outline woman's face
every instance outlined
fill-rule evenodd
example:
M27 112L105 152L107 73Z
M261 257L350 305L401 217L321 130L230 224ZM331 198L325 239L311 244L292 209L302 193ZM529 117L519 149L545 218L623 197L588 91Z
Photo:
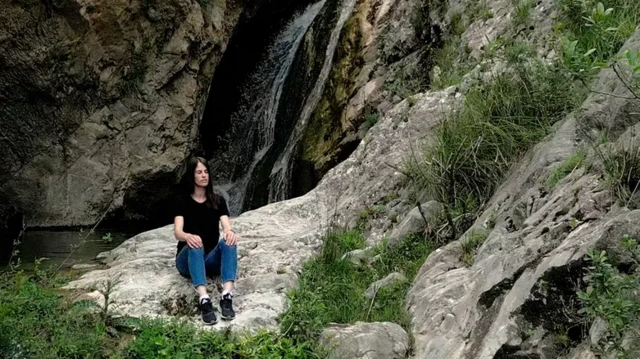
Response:
M206 187L208 184L209 180L209 176L208 172L206 168L202 163L198 162L194 175L195 184L200 187Z

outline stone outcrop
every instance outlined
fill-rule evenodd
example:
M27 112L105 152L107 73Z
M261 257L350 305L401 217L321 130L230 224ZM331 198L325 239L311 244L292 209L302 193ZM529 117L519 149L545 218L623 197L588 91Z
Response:
M398 282L402 282L407 281L406 277L400 273L394 272L381 279L373 283L369 286L365 292L365 296L370 299L374 298L378 290L392 285Z
M321 99L312 116L303 137L296 164L296 171L302 174L294 184L298 192L302 194L312 189L329 170L349 156L355 149L370 127L389 110L403 99L384 89L385 82L391 82L396 70L390 70L392 63L398 62L400 67L405 65L402 59L412 53L420 51L426 43L421 43L417 37L411 20L417 1L375 0L359 1L354 13L343 29L338 47L334 59L334 64ZM388 55L392 48L394 55Z
M597 94L591 94L576 116L571 116L559 125L554 135L536 147L513 172L496 192L487 209L470 231L482 226L491 215L496 219L496 224L480 248L471 267L466 267L460 262L461 252L460 243L456 241L434 252L427 260L418 274L408 295L408 306L412 319L412 329L415 339L415 357L420 358L486 358L533 355L540 358L557 358L562 346L554 340L554 328L561 326L570 327L570 319L562 315L563 305L577 300L576 287L582 280L588 250L592 248L608 249L614 256L620 239L625 235L640 238L640 210L630 210L615 203L615 197L606 188L598 175L578 169L550 189L545 186L546 180L557 165L577 151L577 146L586 142L585 134L604 129L617 129L620 142L633 137L637 129L628 122L638 103L630 99L628 89L611 70L603 70L594 90L604 92L605 86L611 93L625 95L626 99ZM626 48L640 50L640 31L626 43ZM581 335L569 332L570 340L579 341ZM541 331L533 342L530 332ZM600 111L613 106L619 111ZM606 125L594 126L595 122Z
M370 323L358 322L352 325L337 325L329 327L322 332L321 339L322 344L330 351L329 358L334 359L348 358L359 359L398 359L405 358L409 348L409 341L407 333L398 325L394 323L384 322L378 322Z
M408 235L415 234L425 230L426 227L434 224L438 217L442 212L444 208L442 204L436 201L428 201L428 202L412 209L398 225L391 232L388 237L388 245L394 245L398 243Z
M52 3L11 3L0 6L0 46L3 67L0 71L0 146L4 151L0 159L0 201L14 206L25 215L26 225L43 227L89 225L105 218L136 221L161 217L158 204L165 199L168 188L175 183L183 160L198 144L199 123L213 74L238 23L259 13L259 9L280 6L277 0L212 1L178 0L163 2L109 0L105 2L66 0ZM389 98L384 111L376 111L378 119L402 98L381 94L388 75L378 50L382 42L391 47L414 51L418 45L410 22L403 20L413 7L415 2L360 1L343 32L326 89L309 127L297 169L311 171L312 182L296 183L297 195L309 191L328 170L344 159L356 148L366 131L362 125L369 110Z
M562 348L555 335L557 325L571 327L570 319L563 315L562 304L576 301L575 286L582 281L588 249L596 247L609 250L615 257L617 241L626 234L640 239L640 210L632 210L617 203L599 175L580 167L551 188L546 184L550 174L589 140L585 137L606 129L618 146L637 145L639 101L628 99L629 91L610 70L603 70L595 89L618 97L592 93L579 111L557 124L554 133L533 149L515 166L470 230L461 238L433 252L422 266L407 296L414 358L453 359L524 357L557 358ZM302 263L316 253L321 245L320 238L328 226L354 224L363 210L382 204L397 213L408 213L415 205L404 197L407 179L400 171L402 161L423 145L444 113L458 106L462 95L456 87L413 95L411 101L384 97L379 105L381 116L346 160L327 172L316 188L301 197L265 206L234 218L234 226L242 236L239 246L240 266L236 302L239 314L235 321L214 327L231 326L234 330L277 329L277 317L285 308L285 290L294 287ZM116 312L134 316L189 316L197 320L191 304L194 294L188 280L179 276L174 268L175 242L169 226L138 235L101 257L107 268L88 272L67 286L101 298L93 288L110 279L119 281L111 296ZM372 358L403 357L408 349L407 334L395 325L387 323L358 323L354 325L328 328L323 335L326 344L336 350L333 355ZM493 19L474 22L462 36L474 55L483 50L486 40L478 37L485 32L489 40L513 30L506 22L511 21L508 1L495 1L490 4L495 13ZM389 217L382 217L372 225L366 244L374 247L386 233L419 231L417 217L408 215L394 228ZM463 264L461 244L474 230L488 230L487 239L478 247L472 266ZM537 3L534 19L540 20L530 36L543 42L549 31L545 17L551 8L547 0ZM397 30L398 46L385 45L391 56L411 57L413 33ZM568 332L572 358L590 358L595 357L578 333ZM403 6L383 1L377 11L381 14L392 8L409 10ZM639 31L626 43L626 48L640 50ZM363 84L381 80L372 67ZM552 51L543 46L538 51L541 58L553 58ZM400 194L401 198L389 199L389 194ZM450 11L461 3L453 0ZM372 343L390 343L379 348ZM362 31L363 39L367 39L367 31Z

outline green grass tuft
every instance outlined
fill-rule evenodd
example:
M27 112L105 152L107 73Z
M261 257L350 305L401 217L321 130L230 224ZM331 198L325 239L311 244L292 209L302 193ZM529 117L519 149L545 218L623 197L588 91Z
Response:
M555 168L547 180L546 183L549 188L555 187L558 182L577 169L584 165L586 157L585 152L579 151L570 157L564 160L560 165Z
M512 4L514 8L513 15L513 21L516 26L525 26L531 24L531 10L535 5L535 1L531 0L512 0Z
M475 65L475 61L470 58L467 52L462 47L462 43L459 37L454 37L445 41L445 45L434 53L433 58L433 62L434 66L430 72L430 85L432 89L443 89L450 86L455 85L460 83L464 75L471 71Z
M604 176L606 185L609 189L620 201L623 206L627 206L633 209L637 208L640 204L637 197L640 193L640 148L612 148L604 152L598 152L603 163Z
M549 133L550 127L582 102L585 92L575 85L569 74L558 67L545 65L537 61L514 66L512 71L498 75L491 82L478 84L467 93L462 109L448 115L435 129L435 138L422 157L409 162L409 170L419 190L430 189L434 198L452 208L464 208L470 199L480 205L487 201L503 178L506 172L525 152Z
M280 325L283 333L297 341L305 342L317 340L322 329L330 323L352 323L356 321L389 321L398 323L408 328L408 316L404 308L404 298L411 282L430 251L430 246L423 237L411 236L398 245L388 249L382 244L377 251L378 259L369 265L356 265L345 259L341 259L343 254L353 249L352 241L353 232L330 232L325 238L325 246L319 256L306 263L299 280L299 287L289 292L289 305L282 317ZM410 281L396 283L390 287L379 290L372 301L363 295L371 283L382 278L393 272L403 273Z
M462 252L461 259L465 266L470 267L474 262L476 253L476 249L487 239L489 232L490 231L482 229L484 230L471 230L469 234L461 242L461 246Z

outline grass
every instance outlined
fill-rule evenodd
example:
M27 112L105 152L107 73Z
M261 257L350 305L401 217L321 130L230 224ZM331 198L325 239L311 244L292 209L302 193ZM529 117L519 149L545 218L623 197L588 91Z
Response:
M325 235L323 248L320 254L305 264L299 282L299 287L289 292L289 306L280 321L280 333L264 331L249 335L233 334L227 331L200 331L187 321L116 318L90 301L71 301L59 287L63 282L59 277L37 269L32 275L19 271L0 273L0 357L77 358L226 358L230 359L257 358L324 358L328 353L317 345L320 332L330 323L352 323L356 321L390 321L398 323L408 329L409 321L404 300L408 287L432 248L424 237L411 236L393 248L382 245L374 251L378 260L368 265L356 265L342 258L346 252L364 247L364 238L359 230L346 231L333 231ZM388 287L380 288L371 301L363 295L371 283L393 272L403 273L410 281L399 281Z
M428 189L435 199L452 208L463 208L471 200L481 206L487 201L510 167L529 149L547 135L553 124L561 119L581 102L585 95L584 91L575 85L570 76L562 68L537 62L530 62L523 64L514 64L511 71L496 76L492 81L478 84L469 91L460 110L449 114L435 129L433 142L424 152L423 156L409 161L409 171L418 190Z
M409 284L430 252L430 246L423 237L411 236L397 246L387 249L382 245L377 251L379 259L368 265L356 265L347 260L341 259L342 255L353 248L353 232L331 232L324 238L325 244L321 253L315 258L305 264L299 280L299 287L289 292L289 305L281 320L281 329L290 337L299 342L315 342L323 329L330 323L352 323L356 321L392 321L408 328L409 323L404 300ZM382 278L393 272L403 273L410 281L404 282L397 282L392 286L380 289L371 301L363 295L371 283Z
M508 63L513 64L520 64L525 63L529 61L536 56L536 51L534 47L530 42L518 40L507 41L507 42L503 48L503 53L505 58Z
M512 4L514 9L513 14L513 21L516 26L525 26L531 24L531 10L535 5L535 1L531 0L512 0Z
M367 124L368 128L370 128L374 126L379 120L379 114L375 113L370 113L365 116L365 120Z
M37 270L35 274L27 274L23 272L5 272L0 274L0 358L112 358L226 358L230 359L249 358L324 358L324 352L314 343L296 341L273 332L262 332L252 335L237 335L226 332L207 331L201 332L188 322L178 321L118 319L104 314L93 302L87 301L72 302L58 287L62 283L57 276L48 276Z
M437 50L433 56L433 62L434 66L430 72L430 85L432 89L442 89L460 83L464 75L471 71L474 67L475 63L469 56L467 51L461 47L461 41L459 37L454 37L445 41L445 45L441 49Z
M633 209L638 208L640 204L636 197L640 192L640 147L629 146L629 148L610 147L607 151L598 151L598 155L602 161L602 166L605 182L610 191L618 198L622 205L630 207Z
M547 187L552 188L556 186L558 182L577 169L584 165L586 159L586 155L583 151L579 151L570 157L566 159L558 166L554 169L549 177L546 182Z
M269 359L290 358L324 358L322 351L307 343L295 343L290 339L273 332L261 331L255 334L246 336L239 336L227 332L205 331L197 331L193 326L177 321L143 321L139 332L134 340L119 354L114 358L164 358L168 359L177 358L261 358Z
M461 247L462 251L461 260L465 265L465 266L470 267L474 262L477 248L487 239L489 232L488 230L483 229L481 230L471 230L467 236L461 242Z
M368 226L371 219L376 219L381 217L387 213L387 208L385 205L380 204L373 206L367 206L359 213L357 218L355 227L359 230L366 230Z
M487 0L472 0L468 6L465 12L470 17L470 22L474 22L475 20L480 19L484 21L488 20L494 17L493 11L489 5Z

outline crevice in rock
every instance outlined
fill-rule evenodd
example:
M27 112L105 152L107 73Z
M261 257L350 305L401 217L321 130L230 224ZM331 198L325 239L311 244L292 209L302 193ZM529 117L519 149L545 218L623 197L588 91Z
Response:
M583 279L584 269L587 264L584 260L577 260L565 266L551 268L533 287L529 298L521 307L519 311L525 321L530 323L532 327L541 327L552 333L562 332L568 336L570 348L578 345L583 337L583 328L575 315L580 302L576 292L585 286Z
M498 297L505 294L512 288L514 284L522 274L526 268L523 268L519 270L512 276L504 279L489 290L481 294L478 303L486 309L491 308L495 301Z
M540 359L540 356L536 354L522 354L518 352L521 350L519 346L514 346L504 344L498 351L494 356L493 359Z
M12 255L14 243L19 237L23 229L24 215L13 207L4 208L0 205L0 266L6 264Z

